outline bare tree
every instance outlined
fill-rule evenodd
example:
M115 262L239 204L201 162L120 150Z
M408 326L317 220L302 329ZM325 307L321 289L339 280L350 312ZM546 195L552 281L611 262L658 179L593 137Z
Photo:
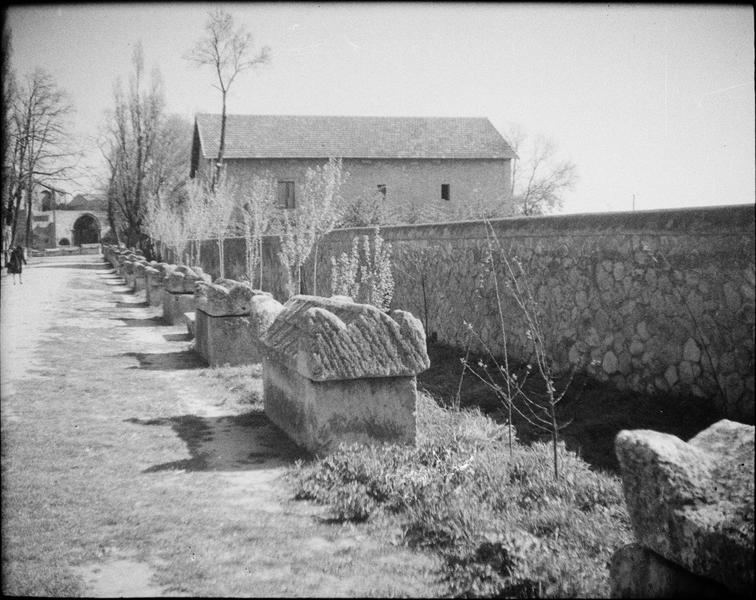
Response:
M15 94L15 75L12 70L10 61L12 50L12 33L4 21L2 29L2 47L0 51L0 75L2 79L2 91L3 95L2 112L2 195L0 201L0 217L2 221L2 239L3 265L7 257L6 253L10 247L12 227L14 218L11 188L11 176L12 170L10 146L11 147L12 100Z
M141 43L137 43L132 56L133 72L130 77L128 92L124 95L120 81L116 82L114 90L114 109L109 119L110 123L107 145L103 153L109 167L109 181L107 195L110 209L124 222L127 245L134 246L143 244L146 239L143 226L146 198L155 191L150 189L150 184L155 185L153 168L157 151L164 101L161 78L158 69L153 70L148 89L145 89L144 72L144 58Z
M189 174L193 126L190 121L179 115L165 115L160 114L159 133L155 138L153 155L146 174L146 183L149 194L168 195L175 201L188 178Z
M270 59L270 49L265 45L256 56L253 52L253 35L242 27L234 30L233 16L218 8L215 12L211 13L205 27L206 37L196 42L194 47L184 57L198 67L209 66L215 71L218 83L213 85L221 92L222 106L220 138L217 162L212 177L211 187L214 188L219 179L223 164L227 113L227 97L230 87L239 74L258 65L268 63Z
M577 168L570 160L559 157L557 148L553 141L541 135L530 137L520 127L512 126L507 137L510 145L521 158L513 162L512 185L512 196L517 212L524 215L538 215L559 210L563 205L563 193L573 188L577 180Z
M11 244L18 235L20 210L25 195L25 238L27 247L31 244L32 196L35 183L53 183L66 178L75 166L80 154L71 148L68 119L73 110L66 93L60 89L51 75L42 69L37 69L22 80L21 84L15 87L10 98L11 103L8 136L8 196L12 203L9 207L11 215Z

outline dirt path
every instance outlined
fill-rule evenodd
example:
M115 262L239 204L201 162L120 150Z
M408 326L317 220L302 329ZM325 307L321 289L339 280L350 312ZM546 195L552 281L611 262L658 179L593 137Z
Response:
M2 344L3 592L7 594L118 596L203 595L240 596L335 596L436 595L435 559L391 544L392 533L376 523L359 526L326 523L324 508L294 500L283 474L302 454L261 413L259 369L249 368L247 402L239 402L216 371L206 368L192 351L185 327L162 325L159 308L147 307L143 295L130 293L98 255L32 261L21 286L2 280Z

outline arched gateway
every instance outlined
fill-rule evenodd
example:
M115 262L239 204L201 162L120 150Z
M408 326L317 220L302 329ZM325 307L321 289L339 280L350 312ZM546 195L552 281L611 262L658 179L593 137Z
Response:
M79 246L83 244L100 243L100 234L101 230L99 221L96 217L90 214L82 214L75 222L73 228L74 245Z

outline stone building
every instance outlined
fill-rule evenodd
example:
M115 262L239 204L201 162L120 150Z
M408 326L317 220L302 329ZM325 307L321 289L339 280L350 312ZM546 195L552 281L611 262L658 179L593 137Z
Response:
M106 202L103 198L79 194L72 199L68 192L40 182L34 182L32 193L32 238L30 246L38 250L51 249L62 246L98 243L107 229ZM19 212L18 227L16 240L25 245L26 211L22 208Z
M277 182L279 207L294 208L301 196L307 169L324 164L329 157L340 158L349 175L342 189L343 196L349 201L367 200L381 203L387 213L459 215L464 207L486 203L498 204L500 214L512 214L511 193L512 161L517 155L487 118L459 118L227 115L224 161L227 174L238 178L269 173ZM214 114L196 114L191 161L191 177L208 176L218 154L221 116Z

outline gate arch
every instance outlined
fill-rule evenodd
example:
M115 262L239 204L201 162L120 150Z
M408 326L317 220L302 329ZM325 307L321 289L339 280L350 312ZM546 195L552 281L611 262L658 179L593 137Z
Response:
M84 214L76 219L73 228L73 244L79 246L83 244L98 243L100 242L101 227L99 221L94 215L88 214Z

